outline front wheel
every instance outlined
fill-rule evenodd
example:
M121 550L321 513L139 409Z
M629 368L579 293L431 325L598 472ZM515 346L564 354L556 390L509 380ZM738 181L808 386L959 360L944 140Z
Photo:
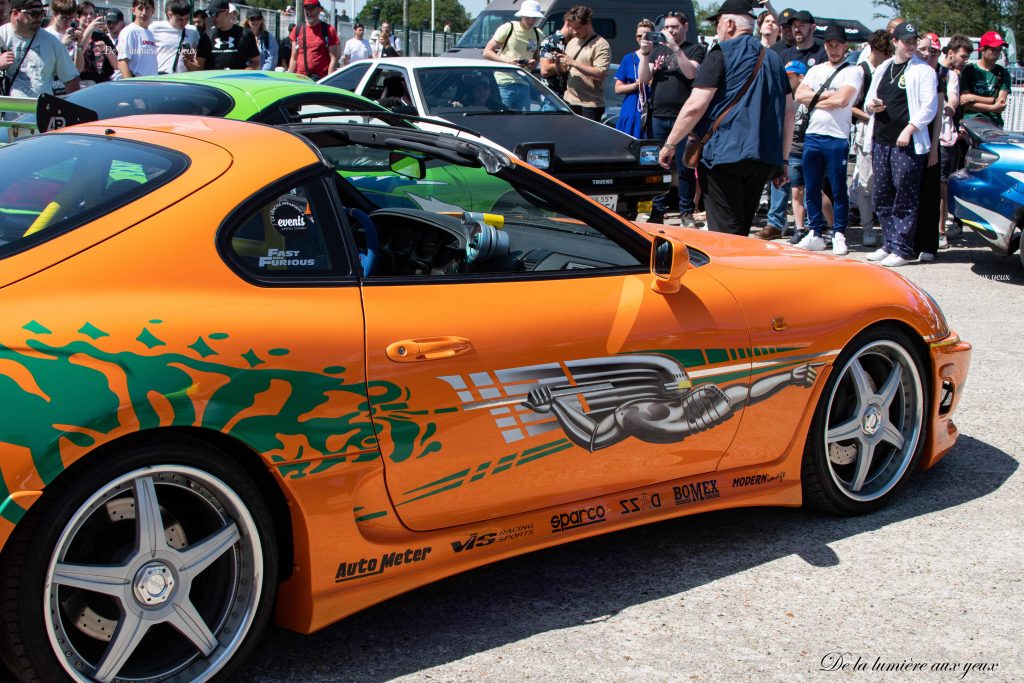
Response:
M227 455L190 441L145 446L114 455L52 484L16 529L0 563L3 585L1 651L8 666L21 680L130 681L206 681L227 678L260 637L272 610L277 577L274 524L255 484Z
M804 499L816 508L835 514L852 515L872 511L884 505L904 483L917 460L923 445L927 391L923 381L924 365L907 334L890 326L871 329L855 338L839 356L817 407L805 450L802 471Z

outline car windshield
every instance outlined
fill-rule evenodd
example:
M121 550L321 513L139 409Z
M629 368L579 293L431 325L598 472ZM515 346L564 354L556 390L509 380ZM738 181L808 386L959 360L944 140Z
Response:
M218 89L199 84L131 80L109 82L80 90L67 96L67 100L96 112L101 119L140 114L175 114L224 117L232 108L234 103L230 96Z
M150 192L172 179L187 167L188 158L171 150L129 141L97 136L61 134L49 134L27 139L0 149L0 258L25 249L59 234L74 229Z
M500 69L467 67L427 68L417 70L416 75L426 112L433 115L455 114L474 115L506 113L571 113L570 109L542 83L519 68Z

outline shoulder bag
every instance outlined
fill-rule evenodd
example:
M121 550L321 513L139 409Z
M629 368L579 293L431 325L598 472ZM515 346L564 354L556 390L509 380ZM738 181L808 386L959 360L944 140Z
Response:
M745 95L751 86L761 68L766 52L766 48L762 47L757 61L751 73L744 86L731 103L714 122L710 129L701 137L688 139L684 153L683 162L686 168L696 169L701 159L703 148L714 134L726 117Z

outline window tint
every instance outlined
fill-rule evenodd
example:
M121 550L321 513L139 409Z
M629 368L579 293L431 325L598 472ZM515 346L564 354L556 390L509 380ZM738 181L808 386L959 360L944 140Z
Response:
M320 180L312 180L280 193L243 218L228 234L232 261L246 272L259 278L284 278L291 279L332 274L338 271L336 253L331 247L331 233L339 234Z
M66 97L69 101L97 112L100 119L139 114L176 114L223 117L232 109L234 102L227 94L220 90L203 85L153 81L153 82L131 80L110 82L77 91Z
M513 68L505 69L462 67L447 68L422 68L415 72L427 113L431 114L450 113L478 114L484 112L501 112L505 111L534 112L571 111L568 106L536 79L529 76L522 70Z
M363 76L369 68L372 63L368 62L362 64L358 63L350 67L339 72L325 81L324 84L356 93L357 87Z
M33 137L0 150L0 256L17 252L80 226L148 193L172 179L187 167L188 158L169 149L108 137L63 134Z

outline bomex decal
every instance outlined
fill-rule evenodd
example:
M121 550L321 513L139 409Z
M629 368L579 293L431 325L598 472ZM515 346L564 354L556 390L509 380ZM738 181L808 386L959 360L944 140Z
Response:
M560 428L573 443L592 452L608 447L631 437L650 443L675 443L728 421L740 408L765 400L787 386L813 387L821 363L805 363L761 378L750 384L736 384L723 388L711 383L695 387L683 366L672 358L651 353L576 360L494 371L492 386L480 386L481 375L489 380L490 372L471 376L482 400L477 400L461 375L440 378L456 389L463 400L472 399L462 406L464 410L490 409L508 442Z

